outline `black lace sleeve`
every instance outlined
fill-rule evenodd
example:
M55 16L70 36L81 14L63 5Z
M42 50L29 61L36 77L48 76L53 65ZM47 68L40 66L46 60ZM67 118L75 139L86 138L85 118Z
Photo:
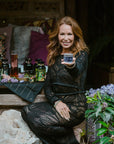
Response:
M55 101L59 100L58 97L57 98L52 90L51 82L50 77L50 70L49 68L47 74L44 87L44 91L45 95L51 104L54 104L55 102Z
M75 67L74 67L71 69L70 69L66 67L70 73L74 75L75 76L76 75L80 75L83 71L87 69L88 65L88 56L87 52L83 51L82 52L81 51L79 55L79 52L76 56L76 60L75 63L76 63Z

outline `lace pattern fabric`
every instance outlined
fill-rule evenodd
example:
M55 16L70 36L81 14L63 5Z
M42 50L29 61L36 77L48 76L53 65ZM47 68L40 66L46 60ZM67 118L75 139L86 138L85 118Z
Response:
M73 69L69 69L63 65L61 63L61 56L58 56L54 65L50 67L49 68L47 76L45 83L44 92L45 90L45 96L47 97L48 101L49 102L44 102L32 104L25 107L22 111L22 116L23 118L27 123L33 132L42 140L44 144L78 144L78 143L75 138L73 131L73 126L80 124L84 119L84 115L86 108L86 99L84 93L82 92L84 89L84 85L87 69L87 58L88 56L86 52L80 52L82 53L76 55L76 65ZM55 106L53 106L56 100L61 100L65 103L67 104L71 111L70 116L70 120L67 120L61 117L54 107ZM55 83L59 83L56 86ZM73 95L72 92L76 92Z

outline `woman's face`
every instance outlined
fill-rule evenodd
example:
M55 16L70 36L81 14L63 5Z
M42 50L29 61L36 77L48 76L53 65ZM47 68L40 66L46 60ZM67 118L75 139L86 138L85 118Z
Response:
M70 47L73 45L74 39L74 35L72 29L72 27L71 26L66 24L62 24L59 29L58 39L60 44L62 47L62 48L67 50L71 48Z

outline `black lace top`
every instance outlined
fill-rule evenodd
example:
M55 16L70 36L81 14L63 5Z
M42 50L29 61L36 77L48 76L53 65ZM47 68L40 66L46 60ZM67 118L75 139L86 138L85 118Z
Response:
M88 56L87 52L83 51L80 51L82 52L76 54L76 64L74 68L70 69L65 66L66 65L61 64L61 61L62 55L58 56L56 59L55 64L49 67L46 80L45 83L44 91L46 96L50 102L50 103L54 104L54 102L60 99L61 99L60 95L70 95L74 93L82 93L84 89L85 80L87 71L88 61Z
M45 86L44 91L45 89L45 94L49 101L44 102L34 103L30 105L24 107L22 111L22 116L30 128L36 135L38 137L39 137L44 144L79 144L76 139L74 134L73 127L81 123L85 118L86 103L86 99L84 94L83 92L84 88L84 84L86 76L88 61L88 55L86 52L82 51L81 53L76 55L76 64L74 68L70 69L68 69L65 65L61 64L61 60L62 56L58 56L54 65L50 66L48 72L46 79ZM58 100L61 100L69 107L70 111L70 118L71 119L67 120L61 116L53 106L54 102Z

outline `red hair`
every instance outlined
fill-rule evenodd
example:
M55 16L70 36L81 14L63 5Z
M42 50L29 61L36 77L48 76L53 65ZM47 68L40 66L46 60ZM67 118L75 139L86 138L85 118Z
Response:
M74 55L75 55L79 52L83 50L88 51L88 49L84 41L82 31L76 20L68 16L66 16L64 17L57 22L55 28L51 34L50 33L49 40L50 42L47 48L48 48L48 53L47 60L48 66L50 66L54 64L55 62L56 57L61 54L62 50L62 48L59 43L58 38L59 28L62 24L66 24L71 26L72 28L72 29L74 36L74 43L72 47L71 46L71 50L73 54Z

